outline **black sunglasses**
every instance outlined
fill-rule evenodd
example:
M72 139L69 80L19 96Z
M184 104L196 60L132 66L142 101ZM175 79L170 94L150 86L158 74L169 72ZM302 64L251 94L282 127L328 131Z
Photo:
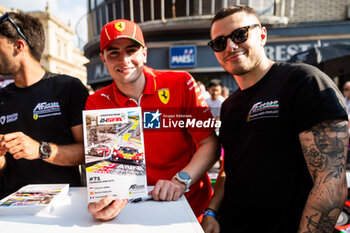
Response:
M236 44L240 44L245 42L246 41L247 41L249 33L249 30L254 28L256 27L260 27L260 24L255 24L251 25L239 28L234 30L230 35L226 36L221 36L216 38L208 43L209 46L216 52L220 52L224 50L225 50L227 43L227 39L229 38Z
M25 36L19 27L10 17L8 12L7 12L1 16L0 19L0 23L2 23L6 21L7 20L13 25L20 36L25 40L29 47L30 47L27 37Z

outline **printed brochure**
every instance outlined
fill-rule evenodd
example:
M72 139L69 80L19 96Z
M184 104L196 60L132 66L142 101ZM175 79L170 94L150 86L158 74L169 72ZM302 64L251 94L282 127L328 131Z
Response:
M146 169L142 122L142 114L140 106L135 108L124 108L96 110L87 110L83 111L84 140L87 184L88 198L89 202L95 202L103 198L109 194L115 199L116 197L130 199L147 196L147 186Z
M22 215L20 214L29 215L33 215L40 212L49 212L54 204L66 197L68 197L69 184L31 184L25 186L1 200L0 201L0 215Z

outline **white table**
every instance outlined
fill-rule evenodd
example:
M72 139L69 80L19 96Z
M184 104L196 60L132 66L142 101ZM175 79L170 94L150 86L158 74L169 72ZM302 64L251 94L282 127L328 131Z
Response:
M350 171L348 170L347 169L346 173L347 183L349 189L350 187Z
M187 201L185 197L181 197L177 202L164 202L148 201L136 203L129 203L117 217L111 221L103 222L93 219L91 215L87 210L87 199L86 188L70 188L70 198L66 198L66 201L54 207L50 213L37 216L24 215L18 216L0 216L0 233L36 233L40 232L51 233L108 233L141 233L145 232L154 233L203 233L202 229Z

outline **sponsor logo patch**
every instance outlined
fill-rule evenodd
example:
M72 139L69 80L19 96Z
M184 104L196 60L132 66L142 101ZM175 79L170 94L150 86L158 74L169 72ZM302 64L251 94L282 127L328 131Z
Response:
M38 120L39 118L43 118L53 116L61 115L60 107L59 102L43 102L37 104L33 111L33 118L34 120Z
M115 26L116 29L121 32L122 31L125 29L125 23L123 22L118 22L120 23L116 23Z
M254 104L248 114L247 118L247 122L259 119L266 118L277 118L279 115L279 104L278 100L273 100L275 101L271 101L263 102L261 101Z
M0 124L2 125L16 121L17 121L18 117L18 113L12 113L12 114L0 116Z
M166 88L158 90L158 94L159 98L163 104L167 104L169 101L170 97L170 93L168 88Z

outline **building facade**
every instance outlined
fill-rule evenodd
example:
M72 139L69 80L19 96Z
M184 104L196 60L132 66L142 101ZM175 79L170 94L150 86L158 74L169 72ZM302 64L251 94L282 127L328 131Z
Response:
M31 12L26 12L38 18L43 25L45 34L45 46L43 54L40 61L41 66L46 70L53 73L64 74L79 78L86 86L87 82L87 71L85 66L89 61L80 49L74 46L73 39L75 33L71 27L65 24L53 15L50 11L49 7L46 7L45 11ZM0 14L11 11L18 11L16 10L10 10L0 5Z
M241 4L248 5L257 10L263 25L267 27L268 39L265 48L268 58L281 62L286 62L296 53L309 49L315 46L324 46L336 43L350 43L350 20L349 12L350 0L256 0L88 0L88 42L84 48L84 53L90 60L87 66L89 84L96 88L111 82L111 78L99 57L99 35L104 24L117 18L125 18L139 23L144 33L148 54L147 65L157 69L179 69L188 71L198 80L206 83L213 78L218 78L222 80L223 84L234 90L237 86L232 76L226 73L217 61L213 52L206 44L210 39L210 23L215 13L223 7L235 4ZM346 80L350 78L346 70L338 76L333 78L337 81L339 86Z

